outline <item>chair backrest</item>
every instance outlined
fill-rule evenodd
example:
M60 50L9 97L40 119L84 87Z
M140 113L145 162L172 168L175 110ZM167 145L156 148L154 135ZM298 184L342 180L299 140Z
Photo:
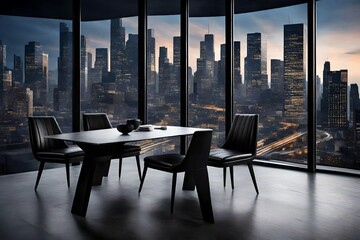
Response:
M239 151L246 153L251 153L256 156L257 145L258 125L258 114L236 114L231 127L227 138L222 148Z
M83 125L84 131L95 130L112 128L112 126L108 118L106 113L84 113L83 116Z
M196 131L193 135L190 145L188 149L185 157L184 160L181 165L187 170L194 170L203 168L207 166L207 161L208 159L211 146L212 132L212 130L204 130L202 131Z
M63 148L69 147L64 141L60 140L55 140L44 138L48 135L60 134L62 133L60 128L54 116L38 116L34 117L29 117L28 121L30 141L33 152L36 158L36 152L42 152L54 149Z

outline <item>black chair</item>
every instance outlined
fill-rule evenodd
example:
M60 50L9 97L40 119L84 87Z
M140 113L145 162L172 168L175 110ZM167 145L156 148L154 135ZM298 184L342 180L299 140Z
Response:
M104 129L112 128L112 126L108 118L106 113L84 113L83 116L83 125L84 131ZM123 158L135 156L136 158L137 167L138 171L139 179L141 179L140 157L139 157L141 149L141 147L136 145L124 144L124 145L120 147L117 149L113 149L114 151L112 154L112 158L119 158L119 179L121 176L122 160ZM108 173L109 167L107 167L104 176L108 176Z
M69 165L71 163L78 163L82 161L84 157L84 153L79 147L75 146L71 146L67 145L65 141L60 140L56 140L46 139L45 136L49 135L60 134L62 133L60 128L54 116L40 116L38 117L29 117L29 133L32 150L34 157L40 162L40 166L38 172L35 188L36 190L39 183L44 166L46 162L55 163L61 163L66 165L66 169L67 183L68 187L70 186Z
M171 213L173 213L174 202L176 182L178 172L192 171L196 171L197 169L206 168L206 162L209 155L210 147L211 146L212 130L206 130L202 131L196 131L194 134L187 152L186 155L174 154L169 154L150 156L144 158L144 168L140 185L139 190L140 195L145 178L146 174L148 168L151 168L167 172L173 173L172 183L171 198Z
M254 186L256 190L257 194L259 193L253 168L252 160L256 157L257 145L258 123L258 114L236 114L232 124L231 128L224 144L221 148L211 149L208 161L208 166L218 167L223 168L223 174L224 188L226 184L226 168L229 167L230 171L232 190L234 188L233 166L241 164L247 164L251 175Z

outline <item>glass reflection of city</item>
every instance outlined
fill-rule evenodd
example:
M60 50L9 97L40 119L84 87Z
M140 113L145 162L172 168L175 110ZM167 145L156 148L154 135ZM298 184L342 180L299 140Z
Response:
M258 149L259 159L280 160L298 163L306 163L307 155L307 99L305 31L304 24L284 24L283 29L283 59L267 59L267 41L261 32L247 33L246 50L243 67L241 62L241 41L234 41L234 113L257 113L260 117ZM62 22L59 27L59 53L56 71L49 71L49 54L45 53L41 43L26 39L24 58L6 51L7 43L0 40L0 99L1 103L0 124L1 151L12 149L20 149L28 146L27 116L36 115L55 115L64 132L71 131L72 57L72 33L66 23ZM126 38L126 30L121 19L112 19L110 23L110 50L106 48L96 48L94 57L87 47L87 36L81 36L81 103L82 111L91 112L106 112L114 124L137 116L138 86L138 34L129 34ZM360 126L359 93L357 84L351 84L348 95L348 70L331 70L331 62L324 62L322 81L317 77L317 87L316 107L318 112L317 123L317 163L327 165L360 169L359 157L360 141ZM188 84L189 88L189 125L214 129L213 145L221 145L225 138L225 44L214 46L214 35L209 32L203 36L199 49L200 57L196 59L196 69L189 68ZM173 46L162 46L155 50L156 37L153 29L149 29L147 43L148 123L155 124L180 125L180 36L173 36ZM174 150L175 143L171 142L167 147L162 146L161 151ZM220 59L215 59L214 48L220 48ZM168 56L168 50L172 47L173 56L172 64ZM12 65L6 58L13 54ZM270 60L270 75L267 65ZM240 72L244 66L244 77Z

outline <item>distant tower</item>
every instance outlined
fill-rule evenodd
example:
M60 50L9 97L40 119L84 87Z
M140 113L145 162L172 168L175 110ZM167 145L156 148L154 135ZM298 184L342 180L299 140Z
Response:
M237 88L242 84L241 66L241 45L240 41L234 41L234 87Z
M305 63L304 46L304 28L303 24L290 24L284 26L284 116L288 121L298 123L302 123L306 120L305 97L306 93L305 78L305 68L304 61Z
M54 89L54 111L63 111L70 112L72 107L71 103L72 95L71 97L72 87L72 66L73 68L72 59L72 32L70 32L68 27L66 23L60 22L60 39L59 49L60 53L58 59L58 87ZM34 103L35 101L35 90L34 92Z
M108 72L108 49L106 48L96 48L96 50L95 63L94 68L97 69L102 72L103 76Z
M205 40L200 42L200 58L197 59L197 70L194 76L194 93L202 95L203 97L207 96L211 96L213 88L214 80L215 66L214 62L215 58L214 47L214 34L205 34Z
M125 27L122 26L122 19L116 18L118 19L112 19L111 21L110 50L110 70L114 75L116 80L121 82L123 77L122 76L126 74L126 59L125 36Z
M350 122L353 126L354 120L354 115L356 110L360 110L360 106L359 93L358 85L356 84L351 84L350 87Z
M267 70L267 52L266 41L264 37L259 33L248 33L247 36L247 54L245 66L245 70L246 74L245 75L246 93L248 97L254 100L259 100L263 92L268 89Z
M158 74L159 82L159 92L163 95L169 95L171 87L175 87L174 86L170 86L170 76L169 61L167 53L167 48L165 47L160 47L159 50L159 70Z
M88 78L89 67L88 66L88 54L86 46L86 37L83 35L81 35L80 54L81 59L80 62L81 66L80 67L80 76L81 82L80 80L81 86L81 95L83 99L89 101L88 95L89 91Z
M0 107L4 106L3 105L4 97L4 82L3 84L4 78L4 71L6 64L6 45L3 45L1 39L0 42Z
M42 47L41 47L40 43L32 41L28 43L25 47L25 86L33 90L33 102L35 106L44 106L47 104L48 78L48 55L43 53Z
M156 60L155 47L155 43L154 30L152 29L148 29L147 32L147 69L148 89L148 94L150 99L154 99L155 97L155 93L159 92L158 91L158 84L156 81Z
M23 84L23 64L20 56L18 56L14 54L14 61L13 78L13 82L15 86L17 86Z
M347 127L347 92L348 74L347 70L334 71L330 71L330 62L325 62L323 74L324 83L323 96L321 110L322 126L326 128L333 129L339 129Z
M283 103L284 97L284 62L278 59L271 59L271 91L273 98L273 100L277 102L278 103Z

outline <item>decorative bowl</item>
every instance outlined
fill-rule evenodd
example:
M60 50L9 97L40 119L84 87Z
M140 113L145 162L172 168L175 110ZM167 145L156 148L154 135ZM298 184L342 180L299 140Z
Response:
M127 121L127 125L133 125L134 129L133 127L133 130L137 130L141 124L142 123L140 119L130 119L128 120Z
M125 124L121 124L117 125L117 130L123 134L126 135L132 131L133 131L134 127L133 125Z

